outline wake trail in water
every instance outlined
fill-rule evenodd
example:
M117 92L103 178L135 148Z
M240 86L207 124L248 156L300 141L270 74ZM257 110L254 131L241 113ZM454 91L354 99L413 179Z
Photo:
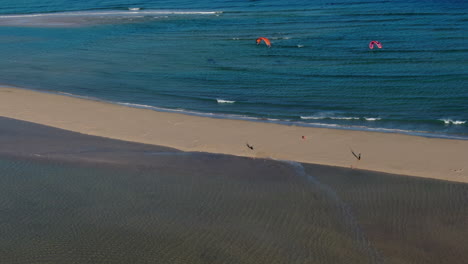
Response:
M343 216L343 220L346 227L354 234L355 238L358 242L359 247L370 259L371 263L385 263L382 257L372 245L370 241L368 240L353 214L351 209L339 196L330 186L324 184L319 181L314 177L306 172L304 167L300 163L292 161L282 161L292 166L298 175L305 178L317 187L335 204L337 208Z

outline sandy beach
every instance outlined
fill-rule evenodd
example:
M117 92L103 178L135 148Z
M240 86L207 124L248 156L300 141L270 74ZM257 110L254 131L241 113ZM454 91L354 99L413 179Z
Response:
M61 95L16 88L4 87L0 89L0 116L36 123L91 135L174 148L184 151L219 153L251 157L258 157L343 167L446 180L460 182L468 182L468 141L447 139L429 138L399 134L291 126L268 123L209 118L175 113L159 112ZM351 148L357 154L361 153L361 160L357 160L351 152ZM253 146L253 150L246 147L247 143Z
M153 263L155 259L163 263L253 263L319 263L323 264L350 263L418 263L423 259L425 264L464 263L468 250L465 241L468 234L468 184L385 173L358 169L200 152L185 152L172 148L87 135L71 131L0 116L0 202L1 216L0 259L5 263Z

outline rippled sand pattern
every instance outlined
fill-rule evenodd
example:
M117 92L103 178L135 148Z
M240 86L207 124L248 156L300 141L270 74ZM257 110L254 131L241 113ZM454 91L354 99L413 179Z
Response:
M56 163L5 159L1 161L0 220L1 224L0 255L3 263L369 263L370 258L361 249L340 218L340 212L334 209L327 197L304 179L297 176L288 164L270 161L262 161L207 155L179 156L168 165L161 165L157 168L98 168Z
M307 172L317 177L323 183L333 188L336 192L353 210L354 216L360 224L367 237L388 263L468 263L468 184L464 184L434 180L430 180L380 173L307 165ZM330 173L335 175L329 178Z
M0 118L0 264L71 263L246 263L347 263L439 263L462 264L468 259L468 184L455 183L341 168L278 161L196 153L186 153L171 149L93 137L23 122Z

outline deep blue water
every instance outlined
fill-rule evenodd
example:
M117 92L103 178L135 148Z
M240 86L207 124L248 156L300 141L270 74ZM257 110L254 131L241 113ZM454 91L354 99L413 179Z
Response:
M34 89L61 92L143 107L210 114L227 118L257 118L264 121L291 122L306 125L402 132L444 137L468 137L468 2L451 0L373 1L328 0L318 1L186 1L178 0L156 1L129 0L125 1L23 0L3 0L0 12L0 83ZM272 48L255 44L255 39L262 36L271 39ZM372 40L381 41L383 48L370 50L367 43Z

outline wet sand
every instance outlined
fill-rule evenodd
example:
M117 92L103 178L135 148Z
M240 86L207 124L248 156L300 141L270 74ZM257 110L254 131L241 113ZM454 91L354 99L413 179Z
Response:
M0 88L0 116L8 117L78 132L85 134L169 147L185 151L195 151L228 154L249 157L267 158L336 166L447 180L462 182L468 182L468 171L466 157L468 157L468 141L430 138L396 134L290 126L267 123L220 119L202 117L140 109L59 95L14 88ZM362 154L362 158L359 162L351 153L350 149ZM254 146L254 150L247 148L246 143Z
M195 152L184 152L174 149L91 136L6 118L0 118L0 212L0 259L5 263L279 263L464 263L468 256L468 245L465 241L468 234L468 184L336 167Z

